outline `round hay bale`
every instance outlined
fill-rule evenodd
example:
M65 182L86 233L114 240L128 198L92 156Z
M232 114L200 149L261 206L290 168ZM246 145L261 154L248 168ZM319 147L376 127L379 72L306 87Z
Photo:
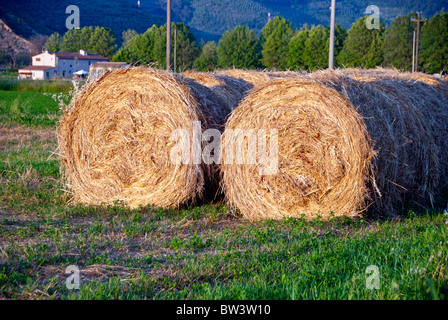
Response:
M355 80L337 71L315 73L305 77L298 74L261 86L249 95L234 112L228 121L226 129L245 128L274 128L278 130L278 173L271 176L260 176L257 170L260 165L224 165L222 169L224 186L229 202L240 210L243 215L251 219L264 218L298 217L304 213L307 217L337 215L353 216L368 208L378 213L396 215L402 207L408 204L420 206L430 205L439 186L440 168L439 148L425 114L419 109L420 105L403 98L409 91L408 87L386 82L386 89Z
M227 113L234 107L222 100L216 99L211 90L195 81L163 71L146 68L127 68L114 71L89 85L76 95L62 116L58 130L58 139L64 176L75 203L92 204L123 202L132 208L149 205L166 208L179 206L193 201L204 192L204 186L207 176L211 179L215 172L203 163L195 163L192 152L184 157L189 163L173 163L171 156L172 148L187 146L190 150L191 145L182 145L183 140L172 141L171 134L180 128L191 134L195 128L196 121L201 121L202 130L223 124Z
M431 133L434 137L441 169L440 182L445 185L448 178L448 103L448 85L439 79L423 73L403 73L393 69L378 68L369 70L355 69L343 69L340 73L336 72L340 76L347 75L352 78L367 84L363 86L373 87L377 90L382 92L390 97L394 97L397 104L404 104L411 108L419 110L425 118L427 126L431 129ZM314 74L314 77L321 79L326 79L330 78L328 70Z
M370 160L374 154L369 137L361 118L349 102L335 91L315 82L304 79L279 79L258 87L242 102L229 119L223 139L225 144L229 143L229 130L278 129L278 173L271 175L260 175L259 170L267 165L262 163L248 164L247 144L244 148L244 164L231 164L224 162L222 169L225 194L231 205L239 209L242 214L249 219L295 217L300 217L303 213L308 217L316 216L319 212L326 217L332 210L337 214L354 215L366 206L367 186L370 175ZM227 152L238 152L226 148L223 152L223 160Z

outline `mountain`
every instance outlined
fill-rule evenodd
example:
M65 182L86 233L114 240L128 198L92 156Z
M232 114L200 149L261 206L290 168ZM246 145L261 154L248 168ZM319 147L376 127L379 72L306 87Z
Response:
M16 34L0 19L0 52L9 53L13 55L24 54L30 54L36 50L35 46L29 41L24 39Z
M0 0L0 18L18 34L26 38L39 34L49 35L54 32L58 32L63 35L67 31L66 24L66 20L70 14L66 14L66 8L70 5L75 5L79 7L80 11L80 26L100 26L109 27L120 42L122 30L133 29L139 32L144 32L154 24L161 24L165 23L165 18L151 14L151 12L137 7L136 2L132 3L128 0L30 0Z
M133 29L140 33L155 24L164 24L166 19L166 0L140 0L141 6L137 8L137 0L28 0L0 0L0 17L18 34L27 38L34 34L50 34L56 31L62 34L66 31L65 21L69 15L65 13L65 8L72 4L79 6L81 26L98 25L111 28L120 43L121 31L128 29ZM299 28L304 24L322 24L328 27L330 15L330 0L314 0L310 1L300 0L172 0L173 22L183 22L190 26L198 39L211 40L218 40L225 31L233 28L237 25L244 25L254 29L259 33L267 21L269 11L272 17L279 15L289 19L295 28ZM388 24L400 15L406 15L411 12L422 11L422 16L428 18L442 10L448 10L448 0L377 0L373 3L379 7L381 19ZM348 29L359 17L363 16L369 3L362 0L336 0L336 23Z

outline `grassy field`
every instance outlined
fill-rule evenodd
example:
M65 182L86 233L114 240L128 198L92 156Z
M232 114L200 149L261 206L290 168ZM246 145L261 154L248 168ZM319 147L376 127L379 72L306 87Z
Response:
M60 110L59 102L69 102L69 93L51 93L7 91L0 91L0 122L3 127L7 126L8 127L20 125L27 126L38 126L42 128L55 128L58 121Z
M330 221L297 219L274 220L252 223L229 211L223 202L176 210L165 210L149 207L131 210L119 205L98 207L68 205L70 197L63 189L56 153L57 144L54 131L60 111L58 104L51 96L33 92L0 92L0 298L11 299L448 299L447 240L447 217L442 210L411 212L403 219L371 220L364 218L334 218ZM79 266L81 282L79 290L67 290L65 269L70 265ZM379 269L380 289L369 290L366 285L366 267L376 265Z
M0 90L15 91L35 92L58 93L62 92L66 93L70 92L73 87L73 80L39 80L17 79L16 77L4 76L0 76ZM86 81L76 81L80 84L84 84Z

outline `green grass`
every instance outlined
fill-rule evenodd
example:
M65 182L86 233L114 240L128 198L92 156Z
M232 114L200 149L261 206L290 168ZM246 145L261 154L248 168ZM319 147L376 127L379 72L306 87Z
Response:
M229 211L223 203L215 203L176 210L165 210L147 207L131 210L121 205L96 207L68 205L70 197L63 189L55 150L57 145L52 124L6 122L9 112L2 107L0 129L0 298L13 299L442 299L448 299L447 240L447 217L440 211L411 212L406 218L382 220L370 220L366 218L334 218L329 221L298 219L270 220L252 223ZM65 285L67 277L65 270L71 264L80 268L81 284L80 290L68 290ZM380 290L369 290L366 286L366 268L371 265L378 266L380 274ZM40 115L49 115L56 110L42 106Z
M11 91L0 91L0 125L10 126L15 125L37 126L44 127L54 127L57 123L60 113L60 107L59 102L68 103L70 95L66 93L47 93L33 92Z
M4 76L0 77L0 90L9 91L17 91L34 92L57 93L63 92L68 94L73 88L73 82L69 80L34 80L20 79ZM82 84L85 82L81 82Z

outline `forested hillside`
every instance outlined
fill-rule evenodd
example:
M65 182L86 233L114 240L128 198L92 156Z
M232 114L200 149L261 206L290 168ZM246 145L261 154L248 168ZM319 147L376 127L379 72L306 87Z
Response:
M40 0L29 1L25 0L0 0L0 17L18 34L28 38L34 33L50 34L56 31L63 34L65 31L66 7L71 4L77 5L81 12L81 26L101 26L110 28L120 43L122 31L129 29L133 29L140 33L144 32L154 24L164 24L166 12L166 0L140 0L142 6L137 8L137 0L60 0L56 1ZM289 20L294 28L299 28L304 24L320 24L327 26L329 22L329 13L330 0L316 0L310 1L298 0L172 0L173 21L186 23L193 31L197 39L212 40L218 40L226 30L232 29L238 25L246 26L255 30L258 34L266 23L269 11L273 17L279 15ZM390 24L399 14L404 16L413 11L422 11L422 17L430 17L441 10L448 10L448 0L398 0L394 1L380 0L370 3L361 0L337 0L337 13L336 22L348 30L352 23L365 14L365 10L369 4L374 4L379 7L381 17L386 24Z
M163 24L166 20L160 16L152 15L150 11L139 9L136 4L132 4L129 0L59 0L55 1L43 0L35 0L31 1L23 0L0 0L0 18L19 35L29 39L35 33L49 35L56 31L63 34L67 31L65 23L68 16L65 12L68 5L77 5L80 10L80 21L81 27L86 26L100 26L110 28L116 37L121 40L122 30L133 29L139 32L144 32L154 24Z

